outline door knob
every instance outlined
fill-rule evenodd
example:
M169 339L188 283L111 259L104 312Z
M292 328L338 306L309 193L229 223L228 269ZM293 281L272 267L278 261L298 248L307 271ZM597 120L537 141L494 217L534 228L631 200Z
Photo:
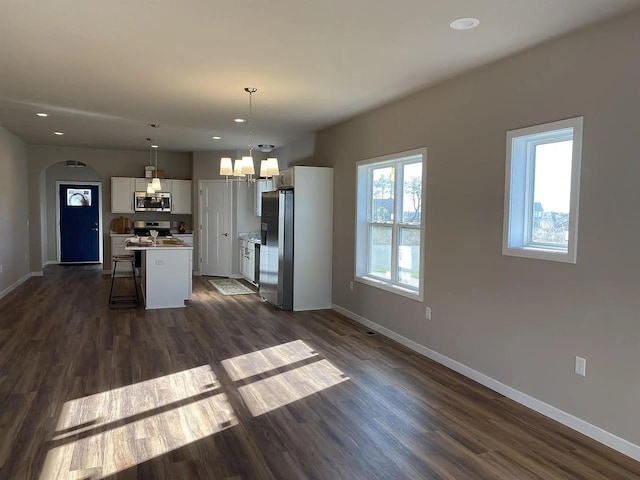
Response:
M225 233L221 234L221 236L223 236L228 237L228 233Z

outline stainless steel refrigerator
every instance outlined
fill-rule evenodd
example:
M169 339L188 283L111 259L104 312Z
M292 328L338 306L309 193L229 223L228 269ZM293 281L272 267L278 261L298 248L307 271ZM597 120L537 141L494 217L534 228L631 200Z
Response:
M262 193L260 265L260 277L259 292L260 296L270 303L284 310L293 310L294 234L294 190L279 190Z

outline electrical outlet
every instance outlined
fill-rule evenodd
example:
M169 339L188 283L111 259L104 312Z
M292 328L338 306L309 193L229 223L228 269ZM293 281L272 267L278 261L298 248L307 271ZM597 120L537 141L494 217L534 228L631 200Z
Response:
M353 281L350 281L349 285L350 291L353 291L354 287L354 285Z
M576 356L575 359L575 373L582 376L586 376L586 359L582 358L583 357Z
M427 306L425 310L425 315L426 319L430 320L431 318L431 307L429 307Z

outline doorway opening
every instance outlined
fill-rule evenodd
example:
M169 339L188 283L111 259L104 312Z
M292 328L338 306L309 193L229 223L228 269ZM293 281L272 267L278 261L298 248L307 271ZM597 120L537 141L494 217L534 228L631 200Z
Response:
M102 182L92 182L56 181L56 214L57 236L57 262L65 264L92 263L103 263L102 204Z
M200 227L199 268L201 275L227 277L231 277L232 261L232 207L232 193L233 185L223 180L201 180L199 184L199 223Z

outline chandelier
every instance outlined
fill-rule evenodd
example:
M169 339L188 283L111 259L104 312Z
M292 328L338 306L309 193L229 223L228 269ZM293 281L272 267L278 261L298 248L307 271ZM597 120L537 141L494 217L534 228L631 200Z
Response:
M254 161L252 156L253 148L252 138L253 132L253 122L252 99L253 94L257 92L257 88L247 87L243 90L249 94L249 116L248 120L249 126L249 130L248 155L234 161L229 157L222 157L220 160L220 169L219 174L228 180L230 176L235 180L240 181L245 180L249 183L257 181L252 177L255 173ZM275 175L279 175L279 170L277 158L272 157L261 160L259 177L271 178ZM267 153L274 148L272 145L259 145L260 150ZM264 147L272 147L270 148L262 148Z

